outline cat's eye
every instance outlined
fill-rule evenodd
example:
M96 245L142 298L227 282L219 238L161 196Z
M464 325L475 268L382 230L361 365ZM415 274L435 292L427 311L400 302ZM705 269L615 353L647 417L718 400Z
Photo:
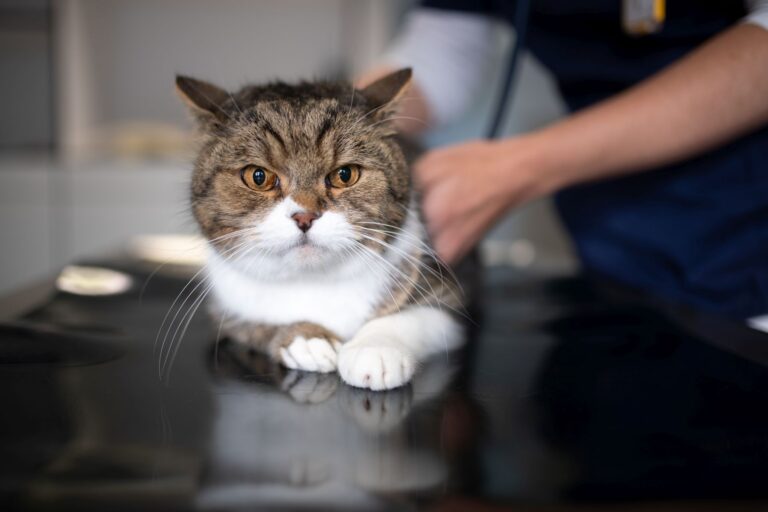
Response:
M276 174L262 167L250 165L245 167L240 171L241 179L246 186L253 190L262 192L272 190L277 185L279 181Z
M347 165L348 166L343 166L328 174L326 178L326 181L329 186L336 188L345 188L355 184L358 180L360 176L360 170L357 166Z

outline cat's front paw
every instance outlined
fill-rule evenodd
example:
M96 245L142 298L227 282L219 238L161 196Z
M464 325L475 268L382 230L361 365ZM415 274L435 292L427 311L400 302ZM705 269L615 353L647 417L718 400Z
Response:
M296 336L285 346L280 348L280 363L291 369L326 373L335 371L337 367L337 352L340 344L337 340L318 337L305 338L304 336Z
M342 380L352 386L374 390L381 390L397 388L409 382L414 374L416 362L413 356L405 349L397 345L389 343L363 342L358 343L350 342L339 351L338 368Z

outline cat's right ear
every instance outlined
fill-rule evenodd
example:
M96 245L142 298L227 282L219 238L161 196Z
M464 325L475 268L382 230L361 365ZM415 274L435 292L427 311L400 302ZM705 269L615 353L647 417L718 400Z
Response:
M227 120L228 115L223 106L229 96L228 92L212 84L186 76L176 75L176 89L178 94L187 105L198 120L203 124L212 123L221 123Z
M412 72L411 68L405 68L392 72L385 76L378 79L361 90L362 95L367 98L372 108L379 109L387 113L392 110L397 102L404 94L410 84L412 76Z

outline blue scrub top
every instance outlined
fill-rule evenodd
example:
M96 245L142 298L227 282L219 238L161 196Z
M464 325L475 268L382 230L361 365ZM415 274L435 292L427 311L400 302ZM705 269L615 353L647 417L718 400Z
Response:
M741 319L768 313L768 126L725 146L684 162L639 174L576 186L559 192L555 203L575 244L585 269L696 309ZM667 3L667 17L660 32L640 37L628 35L621 29L621 0L531 0L527 47L554 75L563 98L571 110L583 108L632 86L688 53L707 39L739 21L746 13L742 0L674 0ZM425 0L422 5L429 7L489 13L514 23L514 3L497 0Z

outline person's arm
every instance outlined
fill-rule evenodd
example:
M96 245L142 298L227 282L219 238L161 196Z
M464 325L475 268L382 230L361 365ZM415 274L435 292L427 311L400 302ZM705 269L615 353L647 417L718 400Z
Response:
M727 30L668 68L625 92L538 131L518 137L495 142L484 141L472 142L430 152L417 165L415 171L424 193L424 210L437 251L449 262L455 262L477 243L487 229L508 209L523 202L581 182L646 170L688 158L727 142L768 122L768 30L756 25L744 23Z

